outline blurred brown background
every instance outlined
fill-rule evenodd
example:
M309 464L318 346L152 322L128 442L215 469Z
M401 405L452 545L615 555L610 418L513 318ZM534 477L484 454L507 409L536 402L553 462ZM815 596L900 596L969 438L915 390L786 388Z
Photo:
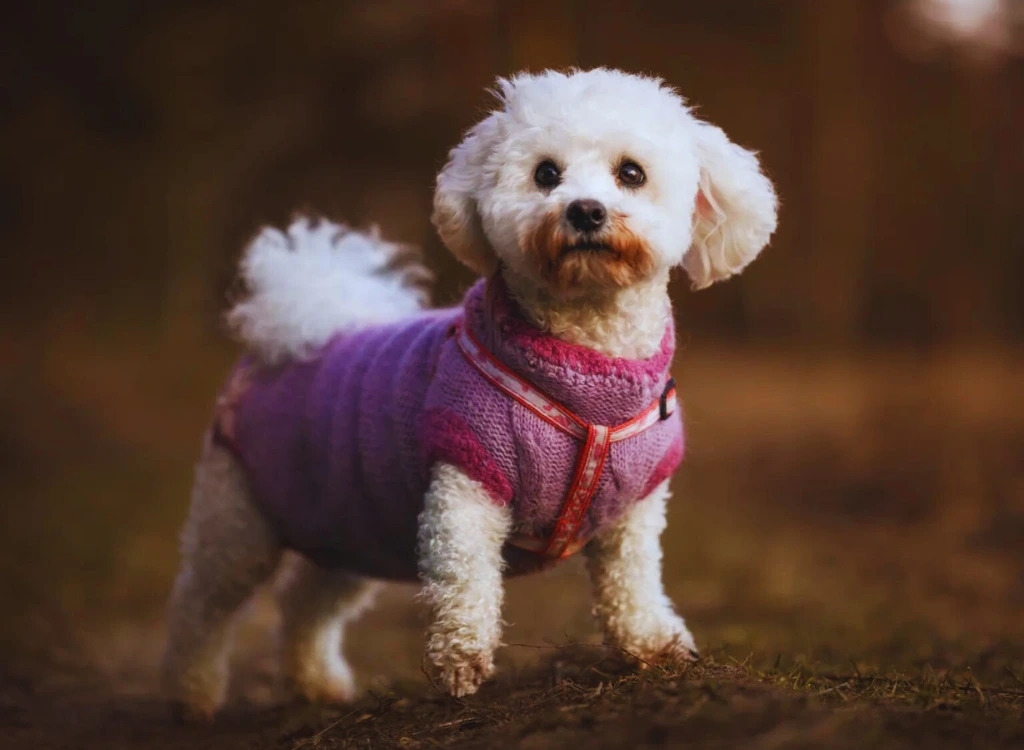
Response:
M1019 212L1023 169L1024 75L1019 57L977 62L944 47L923 61L900 47L903 36L923 33L898 3L854 0L690 3L545 2L232 2L107 2L86 6L50 1L23 4L4 22L0 231L5 246L4 315L19 335L37 342L75 325L94 330L124 329L126 319L149 340L199 342L213 334L234 255L257 226L305 205L354 223L379 222L390 236L424 245L449 289L466 282L441 249L426 220L433 176L460 135L491 103L484 90L497 75L552 66L614 66L662 75L739 142L759 150L783 200L782 221L771 251L741 280L705 295L679 297L687 329L733 338L819 347L908 346L1024 340L1024 300L1018 292L1024 267L1024 225Z
M497 75L552 66L612 66L662 75L739 143L758 150L782 197L780 228L770 248L742 277L696 295L674 281L691 447L668 542L668 586L704 642L799 654L856 653L884 664L921 657L977 662L991 648L998 663L1019 663L1024 593L1024 356L1024 68L1021 3L978 0L808 0L622 3L608 0L203 2L106 0L88 4L43 0L7 10L0 28L0 536L0 634L15 664L93 664L117 642L140 671L139 684L148 684L194 457L216 387L235 353L218 325L239 248L258 227L304 207L422 246L439 277L438 302L452 302L472 279L445 254L428 222L433 176L462 132L491 105L485 89ZM580 580L566 612L542 614L513 589L513 619L536 637L589 628ZM403 620L397 638L415 672L418 625ZM113 624L123 629L99 647L86 634ZM572 571L542 584L559 591Z

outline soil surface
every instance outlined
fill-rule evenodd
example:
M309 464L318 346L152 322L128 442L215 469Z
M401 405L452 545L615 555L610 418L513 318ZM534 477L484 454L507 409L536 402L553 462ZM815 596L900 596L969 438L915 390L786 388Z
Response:
M880 356L851 360L710 351L680 354L677 368L688 426L687 459L678 477L664 544L666 588L702 645L702 661L683 667L632 665L624 655L599 643L589 616L586 580L578 560L541 575L508 583L506 646L499 655L500 675L477 695L460 701L441 695L419 670L423 627L410 587L388 589L378 607L352 628L345 647L365 689L357 704L341 707L308 706L281 699L276 686L275 613L265 593L248 608L236 640L231 698L213 724L174 726L156 687L163 605L176 562L175 536L187 503L190 467L212 395L230 358L185 372L167 352L98 356L81 347L73 372L56 367L29 393L0 401L0 453L5 501L0 512L0 748L190 748L297 750L301 748L636 748L1024 748L1024 394L1024 362L1004 354L961 353L923 358Z

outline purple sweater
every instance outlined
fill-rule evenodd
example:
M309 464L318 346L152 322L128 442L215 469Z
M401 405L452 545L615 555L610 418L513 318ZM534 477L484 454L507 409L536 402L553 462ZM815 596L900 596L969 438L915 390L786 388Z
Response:
M287 545L325 566L342 567L366 576L411 581L417 577L416 531L433 462L452 463L487 487L495 503L512 506L515 533L544 538L552 531L570 484L580 445L487 382L456 347L454 326L464 324L502 364L588 422L613 426L632 419L662 394L674 348L674 332L669 325L659 352L645 361L617 359L552 338L527 324L499 278L473 286L461 307L428 312L411 319L334 338L310 361L263 369L243 360L220 398L213 437L234 452L246 471L255 499ZM636 436L613 445L578 536L587 539L671 475L683 456L682 422L678 412ZM538 555L507 545L505 553L511 573L526 572L544 563Z

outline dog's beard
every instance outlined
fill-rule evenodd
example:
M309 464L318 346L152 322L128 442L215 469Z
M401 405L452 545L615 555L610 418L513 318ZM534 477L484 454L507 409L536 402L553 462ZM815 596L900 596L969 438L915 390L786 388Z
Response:
M606 228L597 233L581 234L565 228L560 214L549 214L542 219L524 243L524 251L528 254L540 276L556 291L563 293L612 290L626 288L650 277L655 267L655 259L646 243L636 234L629 229L626 218L613 214Z

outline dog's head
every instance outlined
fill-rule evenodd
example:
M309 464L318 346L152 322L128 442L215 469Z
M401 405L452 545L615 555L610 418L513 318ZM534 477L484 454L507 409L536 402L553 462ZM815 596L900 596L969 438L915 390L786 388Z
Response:
M480 274L492 274L499 262L553 294L567 296L619 289L656 277L675 265L683 265L698 289L740 272L766 244L776 225L776 198L770 181L762 174L754 154L730 142L721 129L695 119L679 95L659 80L603 69L582 72L527 74L497 81L499 108L471 129L438 176L432 219L442 239L459 259Z

